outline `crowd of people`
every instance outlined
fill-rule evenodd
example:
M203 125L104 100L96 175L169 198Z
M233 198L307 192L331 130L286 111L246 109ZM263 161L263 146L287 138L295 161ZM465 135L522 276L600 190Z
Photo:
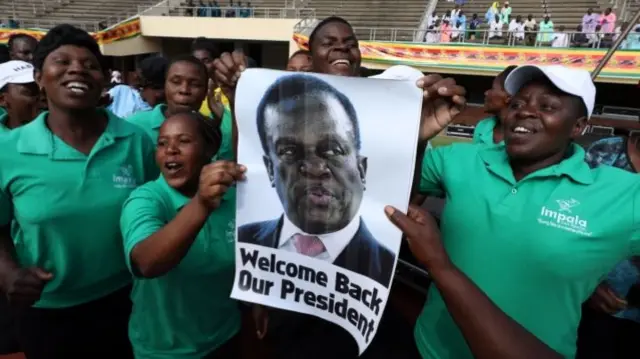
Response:
M235 184L246 179L247 167L236 162L237 129L234 118L235 88L244 70L257 64L241 52L219 54L211 40L196 38L189 53L169 59L156 55L141 63L136 84L120 84L107 91L108 66L93 36L68 24L51 29L39 42L20 34L9 41L9 60L0 65L0 246L1 325L3 351L23 351L28 359L87 358L239 358L243 343L239 333L247 331L270 344L277 358L357 358L359 349L345 329L315 317L236 302L229 297L234 273ZM406 211L386 206L387 218L403 232L414 256L430 274L432 285L412 338L387 344L374 339L363 358L569 358L631 358L638 354L632 339L638 331L638 255L640 251L639 214L640 184L634 170L640 166L637 140L612 138L596 143L585 152L574 140L581 135L593 111L596 89L587 71L558 66L523 66L506 67L486 93L486 109L492 115L477 125L473 143L430 148L428 141L443 131L466 106L466 90L453 79L435 75L413 77L417 69L395 67L393 79L414 81L423 93L412 203ZM309 37L309 49L291 55L286 70L354 77L362 76L360 45L351 25L340 17L321 20ZM443 197L447 203L439 224L418 206L425 196ZM377 338L398 329L385 324L394 308L387 308ZM244 314L253 318L252 324L241 321Z
M434 11L427 20L427 29L423 40L428 43L440 43L474 41L479 40L483 41L502 42L506 41L510 44L517 44L529 46L548 46L560 48L574 47L597 48L609 48L625 28L629 26L635 26L620 48L625 49L640 49L640 24L618 23L616 15L612 8L606 8L602 14L596 14L590 7L580 23L573 32L568 32L564 25L555 26L549 14L544 14L539 23L533 14L528 14L526 19L520 15L512 16L512 8L507 0L500 6L499 2L493 2L482 19L476 12L468 18L464 11L464 5L456 4L452 10L446 11L441 17Z
M252 17L254 9L248 0L244 6L240 0L234 4L233 0L230 0L228 6L220 5L218 1L214 0L209 1L201 0L197 2L193 0L188 0L186 3L186 7L184 10L186 16L211 17L236 17L245 18Z

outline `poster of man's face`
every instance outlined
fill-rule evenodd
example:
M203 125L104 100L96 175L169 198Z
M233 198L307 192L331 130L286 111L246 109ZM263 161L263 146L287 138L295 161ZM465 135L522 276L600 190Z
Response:
M366 180L366 158L360 154L360 140L357 115L350 101L335 89L325 86L307 88L301 86L304 92L263 107L265 152L264 161L272 185L276 190L288 219L308 234L322 234L336 232L347 226L355 217L361 204ZM312 82L300 76L300 85Z

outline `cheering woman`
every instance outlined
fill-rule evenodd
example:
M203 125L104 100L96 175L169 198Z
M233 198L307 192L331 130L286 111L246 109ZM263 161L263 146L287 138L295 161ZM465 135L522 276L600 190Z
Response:
M231 186L243 177L244 167L228 161L209 162L221 146L221 130L197 111L188 110L170 115L160 127L156 155L156 160L162 174L156 181L148 183L134 191L124 205L121 222L126 260L135 278L132 297L134 303L129 335L137 358L149 358L198 359L202 358L235 359L238 355L235 337L240 327L240 313L236 302L229 297L233 281L235 225L235 196Z
M36 84L46 95L49 111L43 113L30 123L11 131L0 140L0 234L0 284L17 316L20 345L28 359L87 358L107 357L128 358L132 356L127 334L127 325L131 309L130 294L131 276L124 261L121 236L118 227L122 205L134 188L157 177L158 172L153 159L153 144L141 129L97 107L105 84L106 68L98 44L88 33L69 25L60 25L50 30L37 46L33 58Z

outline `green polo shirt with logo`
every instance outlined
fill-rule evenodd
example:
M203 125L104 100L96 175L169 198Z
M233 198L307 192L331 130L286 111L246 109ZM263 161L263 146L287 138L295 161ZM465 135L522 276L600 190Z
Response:
M474 130L473 137L473 143L493 144L493 131L498 122L497 118L494 116L490 116L480 121L476 126Z
M442 195L447 199L440 225L443 242L453 263L484 291L499 308L550 347L566 357L574 357L582 304L611 269L620 261L640 252L640 176L606 165L591 170L584 160L585 153L579 145L572 145L572 154L559 164L537 171L518 181L514 179L504 145L457 144L428 151L424 158L420 191L426 194ZM425 307L416 324L415 339L423 358L444 359L464 359L473 357L463 337L451 317L437 289L432 286Z
M165 113L167 106L163 104L155 106L153 110L139 112L127 118L128 121L137 125L144 129L149 135L155 144L157 144L159 130L165 119ZM220 127L222 134L221 146L218 152L212 159L214 161L222 159L227 160L233 160L232 129L233 118L229 109L225 107L224 113Z
M223 344L239 331L241 322L238 304L230 296L234 276L235 202L235 187L223 197L219 207L211 214L186 255L177 267L161 277L151 279L135 278L132 295L133 307L128 333L137 358L196 359L202 358ZM175 217L182 207L191 200L169 186L161 175L156 181L148 183L134 191L124 205L120 224L123 235L127 265L131 268L130 255L135 246L162 228Z
M0 135L7 133L8 133L11 131L5 124L8 119L8 114L5 112L1 112L0 110Z
M0 221L0 225L10 225L18 263L24 267L38 266L52 273L54 278L44 287L41 299L34 306L42 308L60 308L74 306L100 298L128 285L132 281L123 257L122 238L118 226L123 203L135 188L150 180L157 178L158 170L155 164L153 143L139 128L105 111L108 121L107 127L87 156L68 145L49 130L46 124L47 112L40 114L35 120L0 137Z

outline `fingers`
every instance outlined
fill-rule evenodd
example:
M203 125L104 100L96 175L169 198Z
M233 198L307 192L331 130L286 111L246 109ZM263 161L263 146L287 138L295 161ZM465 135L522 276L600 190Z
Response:
M240 72L244 71L246 68L246 57L242 50L236 50L232 53L232 57L235 64L237 68L237 71Z
M618 296L606 286L600 285L596 290L592 298L594 306L605 312L610 314L614 314L627 307L627 303L625 300L618 298Z
M53 274L45 271L40 268L31 268L30 271L39 279L43 281L49 281L53 278Z
M205 166L202 171L205 176L210 173L212 174L215 173L223 172L229 175L235 180L243 180L245 177L246 167L237 163L229 161L217 161L213 163Z
M406 215L392 206L385 206L384 210L389 220L405 234L409 237L412 237L413 232L411 227L412 223L412 219L411 219Z
M407 216L414 221L420 224L424 225L428 223L427 219L428 219L429 214L426 213L420 206L414 205L410 205L407 212Z

